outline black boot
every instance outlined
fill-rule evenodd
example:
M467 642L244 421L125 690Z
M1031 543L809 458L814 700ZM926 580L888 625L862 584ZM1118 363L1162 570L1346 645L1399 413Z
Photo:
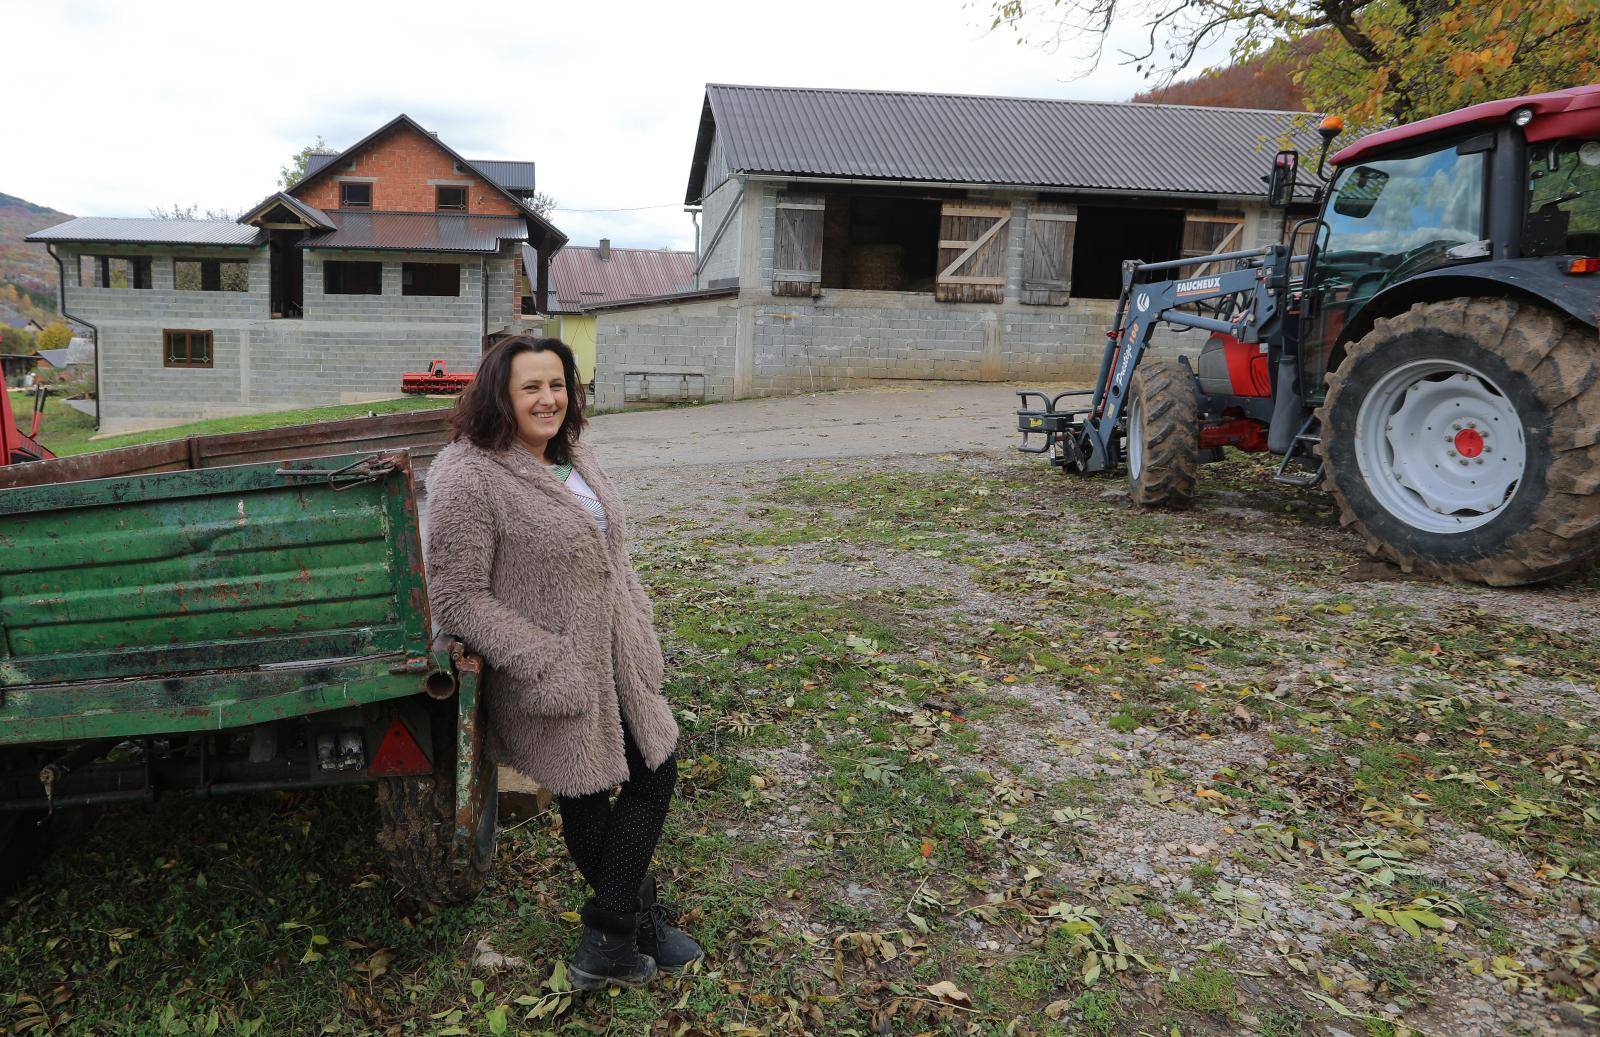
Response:
M578 990L599 990L611 985L634 987L645 985L657 972L656 962L650 957L639 952L637 915L605 911L588 902L582 908L584 927L579 945L569 965L569 970L573 987Z
M704 956L704 951L697 942L672 925L669 913L657 898L656 882L653 876L647 874L640 887L640 904L637 945L641 953L651 956L662 971L676 971Z

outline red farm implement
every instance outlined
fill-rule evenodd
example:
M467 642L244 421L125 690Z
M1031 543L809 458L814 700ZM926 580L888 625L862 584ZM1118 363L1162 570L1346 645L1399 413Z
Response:
M0 391L0 466L51 459L56 456L36 440L41 427L46 390L43 385L37 385L33 392L33 410L31 424L27 434L23 434L17 427L11 405L9 392Z
M452 395L462 393L475 377L474 373L449 372L444 359L436 359L430 362L425 373L410 372L402 374L402 393L414 395Z

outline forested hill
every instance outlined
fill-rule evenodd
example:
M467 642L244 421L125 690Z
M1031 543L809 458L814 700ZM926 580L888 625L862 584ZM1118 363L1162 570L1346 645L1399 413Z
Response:
M1304 93L1290 78L1303 62L1296 53L1290 52L1280 57L1276 51L1248 61L1228 66L1134 96L1132 101L1205 106L1302 111L1305 105ZM1313 37L1292 46L1302 54L1308 48L1321 46Z
M0 306L26 317L33 317L47 324L43 317L55 314L57 272L56 265L42 244L26 243L23 239L28 234L70 219L71 215L0 192Z

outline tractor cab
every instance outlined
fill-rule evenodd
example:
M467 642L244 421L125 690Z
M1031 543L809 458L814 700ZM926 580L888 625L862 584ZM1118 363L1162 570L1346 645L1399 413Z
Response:
M1315 219L1298 323L1301 392L1308 406L1323 402L1327 375L1345 355L1345 345L1363 336L1380 317L1396 315L1415 303L1464 294L1517 294L1551 300L1577 317L1593 319L1597 283L1587 276L1600 261L1600 205L1600 87L1588 87L1485 104L1368 136L1331 157L1335 172L1319 191L1320 213Z

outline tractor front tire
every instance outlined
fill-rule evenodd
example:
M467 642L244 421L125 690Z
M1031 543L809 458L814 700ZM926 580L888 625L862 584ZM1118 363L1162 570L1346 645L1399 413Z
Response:
M1355 344L1332 377L1319 415L1327 486L1340 506L1341 522L1364 535L1368 551L1411 572L1500 586L1536 583L1581 568L1600 555L1600 350L1594 331L1551 309L1524 301L1496 298L1463 298L1415 305L1401 315L1381 320Z
M377 790L381 824L378 841L387 854L390 875L412 901L429 906L460 904L473 900L483 888L492 865L497 819L496 771L492 764L483 763L475 769L475 780L485 784L478 828L466 847L457 848L453 835L455 824L455 783L442 771L433 775L382 779Z
M1132 501L1143 506L1187 509L1194 500L1199 459L1198 403L1193 376L1187 366L1176 360L1147 359L1136 369L1130 381L1126 412L1128 474Z

